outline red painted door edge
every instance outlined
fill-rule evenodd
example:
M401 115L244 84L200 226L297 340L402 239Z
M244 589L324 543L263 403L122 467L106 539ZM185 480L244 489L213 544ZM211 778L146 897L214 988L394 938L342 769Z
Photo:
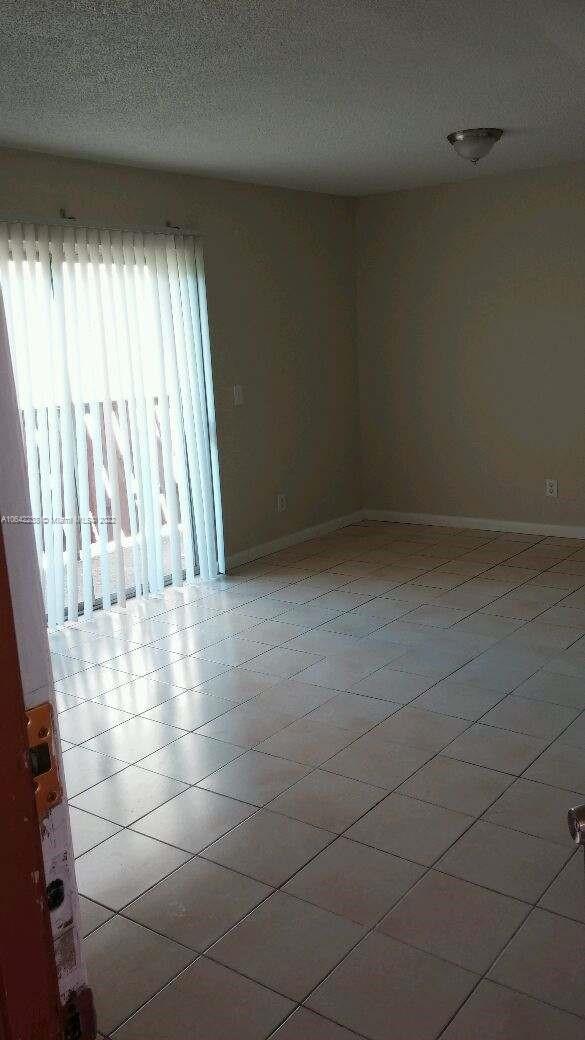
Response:
M28 757L28 745L23 694L3 536L0 526L0 807L3 837L0 855L0 1037L4 1040L62 1040L62 1024L59 991L48 906L46 900L42 850L32 777Z

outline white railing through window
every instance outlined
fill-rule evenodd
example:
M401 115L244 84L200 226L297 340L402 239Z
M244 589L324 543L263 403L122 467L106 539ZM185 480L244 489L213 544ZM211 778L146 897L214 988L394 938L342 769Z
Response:
M0 223L0 275L25 443L35 535L49 625L91 614L96 605L123 604L129 590L138 595L161 591L165 582L176 584L215 576L223 562L217 454L204 278L200 245L191 235L153 234L71 227Z

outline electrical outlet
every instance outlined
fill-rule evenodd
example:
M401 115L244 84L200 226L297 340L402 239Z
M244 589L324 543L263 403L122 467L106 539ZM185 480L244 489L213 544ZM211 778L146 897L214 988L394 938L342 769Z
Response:
M558 498L558 480L553 478L545 478L545 496Z
M284 512L287 508L287 496L283 493L278 493L276 499L276 508L277 512Z
M240 385L233 385L233 401L234 407L237 407L243 405L244 396L243 391L243 387Z

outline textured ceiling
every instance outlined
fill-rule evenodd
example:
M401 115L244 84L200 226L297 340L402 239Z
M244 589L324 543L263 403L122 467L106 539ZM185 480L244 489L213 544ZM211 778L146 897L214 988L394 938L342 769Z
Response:
M0 143L10 146L335 193L363 194L585 158L585 5L577 0L174 0L1 0ZM452 129L482 125L504 126L509 132L477 170L454 154L444 138Z

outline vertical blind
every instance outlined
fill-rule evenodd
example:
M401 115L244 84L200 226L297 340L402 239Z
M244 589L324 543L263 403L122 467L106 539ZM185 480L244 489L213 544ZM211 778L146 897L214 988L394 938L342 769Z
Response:
M201 246L191 235L153 234L74 227L0 223L0 274L26 452L35 535L49 625L91 614L98 600L106 609L114 602L123 604L129 591L137 595L161 591L166 581L176 584L215 576L222 562L221 520L211 367Z

